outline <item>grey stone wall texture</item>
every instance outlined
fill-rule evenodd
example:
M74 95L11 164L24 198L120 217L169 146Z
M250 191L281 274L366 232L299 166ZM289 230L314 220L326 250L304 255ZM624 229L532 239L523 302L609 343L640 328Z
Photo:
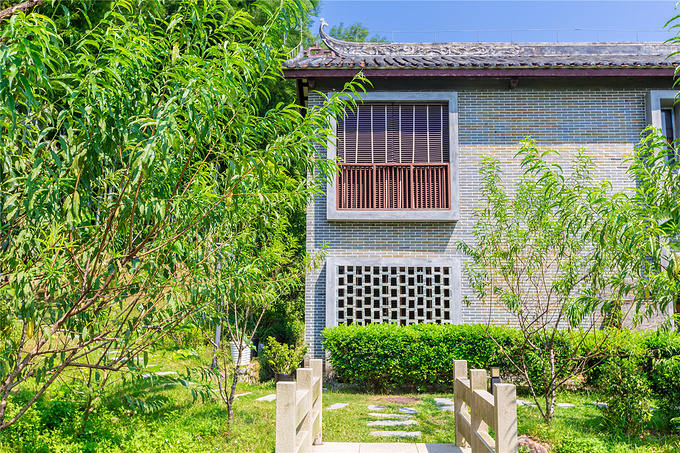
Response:
M633 185L626 175L625 157L631 153L646 125L645 106L647 89L616 88L612 89L585 88L581 89L556 88L536 89L458 89L458 134L460 158L459 172L461 219L457 222L426 223L422 222L327 222L326 217L326 200L324 195L319 196L307 208L307 252L316 253L326 245L328 257L392 257L457 258L464 262L467 258L455 248L458 241L472 241L471 230L474 223L472 211L480 199L480 156L487 154L502 161L506 188L512 190L512 184L520 172L519 161L513 157L519 149L519 142L529 136L536 141L540 149L554 149L560 152L565 163L576 149L585 147L596 163L596 177L610 180L615 190L625 190ZM326 294L326 264L306 275L306 340L314 357L323 357L320 333L325 326ZM484 306L473 295L466 279L462 276L462 295L471 301L470 305L461 307L463 323L487 323L505 324L513 322L506 312L494 306ZM309 106L319 105L323 99L317 94L310 93Z

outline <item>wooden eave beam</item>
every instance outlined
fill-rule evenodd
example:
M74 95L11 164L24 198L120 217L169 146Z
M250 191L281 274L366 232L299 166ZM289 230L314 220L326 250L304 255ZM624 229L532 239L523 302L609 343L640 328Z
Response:
M676 68L620 67L616 68L606 67L575 68L571 67L513 68L420 68L359 68L311 68L283 69L284 76L289 79L314 77L321 78L352 77L360 72L369 77L411 77L415 76L426 77L476 77L481 78L488 77L492 78L507 77L646 77L674 77Z

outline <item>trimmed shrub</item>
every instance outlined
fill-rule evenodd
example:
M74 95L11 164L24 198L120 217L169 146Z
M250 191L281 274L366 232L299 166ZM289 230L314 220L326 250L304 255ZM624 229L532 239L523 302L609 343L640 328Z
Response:
M453 361L457 359L467 359L469 368L488 368L496 365L508 370L498 346L511 350L514 343L513 339L517 333L513 328L492 327L494 342L488 334L489 327L478 325L453 325L421 324L404 327L394 324L374 324L368 326L344 325L323 330L323 346L331 354L329 359L340 380L376 392L391 391L395 389L417 391L451 390L453 383Z
M451 390L453 381L453 360L466 359L470 369L500 366L504 380L522 380L502 352L507 352L512 360L518 363L520 356L521 332L515 328L478 325L454 325L420 324L404 327L394 324L374 324L369 326L345 325L325 329L323 345L330 355L329 359L340 380L374 392L387 392L396 390L419 391ZM655 394L662 402L662 407L671 407L671 402L680 401L680 334L673 332L642 332L623 330L586 334L584 339L576 333L559 332L555 339L558 359L563 360L573 357L586 357L594 348L601 349L603 334L606 341L602 357L591 359L585 376L587 385L599 387L607 366L619 367L618 358L629 358L641 365ZM540 359L532 352L526 351L524 357L529 367L530 378L536 382L540 381L542 371Z
M648 400L651 395L649 383L638 360L632 356L627 358L614 358L602 367L602 374L600 380L600 389L603 393L608 406L603 408L604 424L609 431L628 435L641 433L651 418L651 411Z

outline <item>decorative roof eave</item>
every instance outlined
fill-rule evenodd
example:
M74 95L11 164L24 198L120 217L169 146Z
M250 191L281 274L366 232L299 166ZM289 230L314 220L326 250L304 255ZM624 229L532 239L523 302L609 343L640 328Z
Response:
M286 79L311 78L323 78L352 77L361 72L368 77L408 77L412 76L435 77L486 77L490 78L511 77L631 77L647 78L652 77L672 78L676 70L672 67L634 67L576 67L526 68L410 68L371 68L365 67L343 68L332 67L328 68L298 68L284 69L283 73Z

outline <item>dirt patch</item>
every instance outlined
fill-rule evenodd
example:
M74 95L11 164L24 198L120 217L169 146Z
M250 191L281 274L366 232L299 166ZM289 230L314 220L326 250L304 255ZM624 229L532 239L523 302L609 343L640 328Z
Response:
M420 398L412 397L408 397L397 396L393 397L386 397L380 398L380 401L383 401L389 403L399 404L403 404L416 403L421 401L421 399Z

